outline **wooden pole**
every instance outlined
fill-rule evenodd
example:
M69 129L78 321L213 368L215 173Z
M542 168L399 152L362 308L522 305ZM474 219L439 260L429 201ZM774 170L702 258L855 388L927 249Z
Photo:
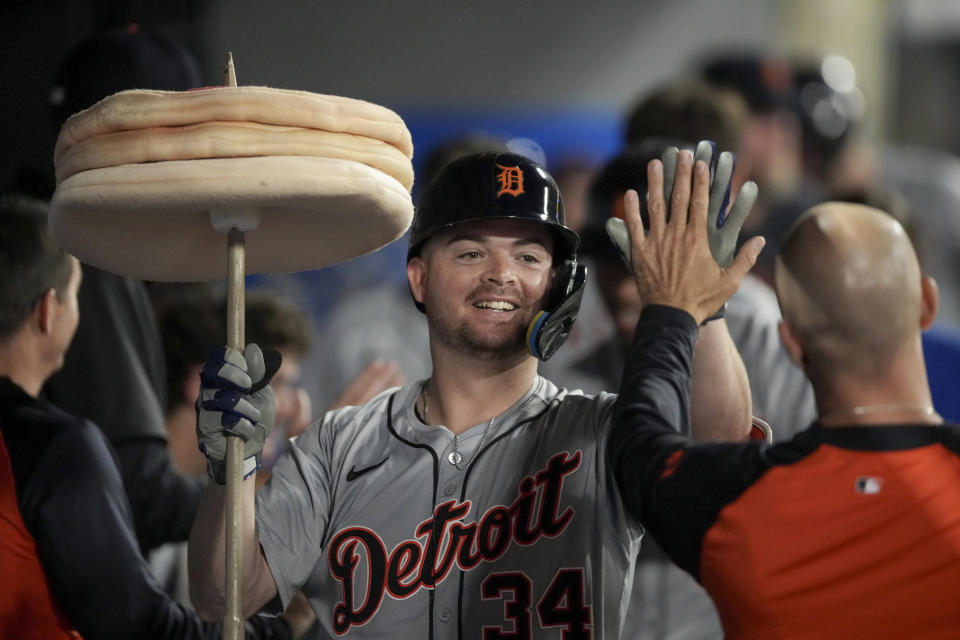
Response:
M227 460L227 492L225 525L226 529L225 560L226 575L225 594L225 617L223 623L223 636L225 640L244 640L244 628L242 610L241 579L243 571L242 539L243 525L243 440L236 436L228 435L226 448ZM245 345L245 233L233 228L228 232L227 267L227 339L230 347L243 353ZM229 52L223 79L225 86L238 86L231 52Z

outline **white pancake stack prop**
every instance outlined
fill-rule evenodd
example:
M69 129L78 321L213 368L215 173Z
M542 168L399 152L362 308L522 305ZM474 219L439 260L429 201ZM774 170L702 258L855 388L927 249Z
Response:
M70 117L61 128L54 154L57 184L50 211L50 230L62 247L84 262L118 274L154 281L203 281L227 278L228 342L233 349L244 350L244 277L246 273L284 273L320 268L369 253L399 238L409 227L413 213L410 191L413 180L411 135L401 118L389 109L360 100L266 87L236 86L232 57L228 57L225 86L183 92L138 90L119 92ZM244 638L240 593L243 441L229 435L227 450L227 566L225 639Z
M413 179L411 137L402 120L391 110L360 100L266 87L226 86L184 92L135 90L119 92L66 120L58 138L54 158L58 183L51 210L51 227L56 240L83 261L103 269L146 280L163 281L215 280L226 277L221 222L211 225L210 211L226 211L229 223L244 231L258 230L247 241L247 262L250 273L294 272L322 267L368 253L398 238L408 228L413 211L409 192Z

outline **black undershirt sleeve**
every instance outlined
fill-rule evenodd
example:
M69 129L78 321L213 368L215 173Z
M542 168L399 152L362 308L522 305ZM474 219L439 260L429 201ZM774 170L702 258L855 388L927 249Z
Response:
M688 425L693 353L699 327L688 313L670 307L651 305L643 310L625 368L619 396L614 409L613 426L608 453L622 495L628 508L676 564L699 579L700 561L703 540L722 508L735 499L772 465L765 454L769 447L761 442L697 443L682 434Z
M141 282L84 264L83 281L78 294L80 318L76 333L65 356L62 368L44 384L44 396L62 410L89 420L102 430L118 455L121 473L131 506L136 535L144 553L166 542L186 541L202 491L202 482L177 471L173 466L166 444L167 434L164 419L166 396L165 363L161 337L147 289Z
M183 475L173 467L166 441L152 438L143 438L113 444L118 460L125 490L135 517L136 535L144 553L166 542L186 541L202 494L205 479Z
M651 485L664 460L673 452L687 445L691 441L680 433L689 421L689 410L693 349L699 330L692 316L678 309L659 305L647 305L642 312L625 366L621 386L613 415L613 427L608 448L608 455L622 495L628 508L634 516L644 522L643 507L651 501Z

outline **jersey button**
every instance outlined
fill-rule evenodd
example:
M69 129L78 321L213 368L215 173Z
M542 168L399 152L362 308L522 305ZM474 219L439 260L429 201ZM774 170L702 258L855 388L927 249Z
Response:
M444 608L439 615L439 619L441 623L446 623L450 620L452 613L449 608Z
M453 495L457 492L457 487L455 483L450 483L443 488L443 494L448 497Z

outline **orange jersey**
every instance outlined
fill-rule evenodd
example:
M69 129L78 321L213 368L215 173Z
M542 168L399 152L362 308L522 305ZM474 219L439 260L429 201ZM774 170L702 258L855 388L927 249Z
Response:
M716 602L726 632L730 638L825 637L824 626L836 638L862 637L867 628L869 637L960 638L960 600L956 590L960 585L960 456L955 448L960 439L959 428L911 426L832 429L815 426L780 448L788 452L810 451L795 462L772 466L718 512L702 543L699 578Z
M642 316L618 405L610 453L630 508L676 563L700 581L716 603L728 639L960 638L960 426L897 425L877 427L824 428L817 423L788 442L771 446L757 442L697 444L675 432L686 423L691 356L697 328L688 314L661 307Z
M77 639L81 637L61 614L52 596L38 557L34 539L23 522L17 500L17 493L11 468L9 454L0 431L0 563L6 577L0 581L0 638L19 638L25 640Z

